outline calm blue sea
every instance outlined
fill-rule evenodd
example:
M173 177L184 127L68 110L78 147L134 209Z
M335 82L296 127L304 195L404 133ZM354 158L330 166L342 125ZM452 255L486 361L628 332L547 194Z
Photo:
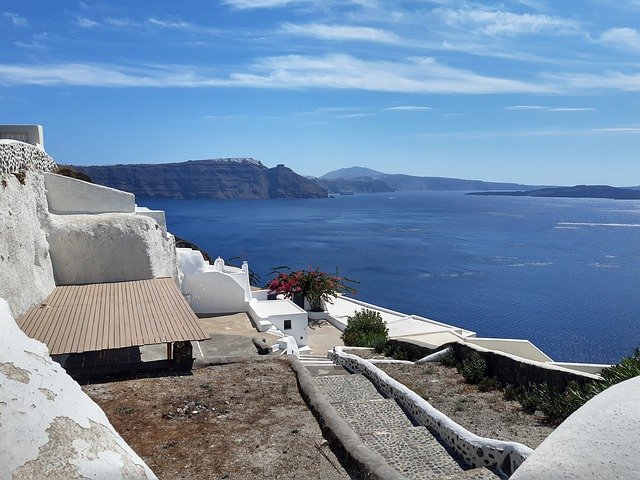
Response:
M237 201L139 199L139 204L167 211L168 230L201 246L213 256L228 258L242 253L265 284L273 266L339 268L341 273L359 281L357 298L403 312L421 315L476 331L479 336L528 338L556 361L616 362L640 344L640 201L469 196L459 192L402 192L398 193L344 196L328 199Z

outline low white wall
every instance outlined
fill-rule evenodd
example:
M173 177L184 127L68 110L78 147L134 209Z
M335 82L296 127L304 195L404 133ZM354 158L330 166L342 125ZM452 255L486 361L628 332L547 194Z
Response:
M86 214L128 212L135 212L135 196L130 193L68 177L50 173L45 173L46 195L50 213L59 214Z
M550 362L553 360L545 354L528 340L516 339L482 338L467 338L465 341L484 348L513 355L527 359L540 362Z
M333 361L367 377L385 397L396 399L418 424L429 428L437 433L443 442L458 453L471 467L486 467L500 470L507 477L520 466L525 459L532 453L532 449L522 444L515 442L506 442L477 436L456 423L410 389L395 380L369 362L359 357L344 352L342 347L336 346L328 356Z
M190 303L191 308L197 313L234 313L247 311L247 304L244 289L231 277L219 272L205 272L200 274L192 275L184 274L182 281L182 293L186 296Z
M83 392L78 384L69 377L60 365L52 361L44 344L29 338L19 329L12 316L7 302L0 298L0 330L2 334L2 346L0 356L0 479L70 478L149 479L157 477L117 433L102 410Z
M53 271L49 248L43 228L48 222L43 176L34 172L27 172L24 186L13 176L9 176L4 179L6 187L0 186L0 296L8 300L12 313L17 316L25 312L29 307L42 301L55 287Z
M20 141L30 144L44 151L44 139L42 126L38 125L4 125L0 125L0 140L10 139Z
M174 238L161 229L153 219L143 216L137 216L133 213L112 213L88 215L51 215L47 238L50 245L51 258L56 284L82 284L138 280L162 277L174 277L177 281L177 264Z
M164 211L160 210L151 210L146 207L142 207L135 204L135 214L140 215L147 216L153 219L157 222L159 226L165 230L167 229L166 222L166 216Z
M544 479L567 480L636 479L640 478L638 455L640 451L640 437L637 430L640 425L640 377L636 377L609 388L590 400L570 416L545 439L512 477L513 480L533 480Z

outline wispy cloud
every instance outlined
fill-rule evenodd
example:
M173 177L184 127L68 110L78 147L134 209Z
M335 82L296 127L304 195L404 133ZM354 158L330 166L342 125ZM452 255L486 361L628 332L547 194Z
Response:
M285 23L281 27L281 31L288 34L303 36L326 40L350 40L374 42L385 43L400 43L401 39L394 33L379 29L367 27L346 25L329 25L316 23L300 24Z
M547 111L552 112L581 112L594 111L597 109L590 107L557 107L555 108L551 108L547 109Z
M596 109L592 107L552 107L537 105L514 105L505 107L505 110L537 111L554 112L580 112L595 111Z
M407 105L399 105L401 106L397 106L387 107L386 110L395 111L425 111L432 110L432 108L430 107L425 106Z
M619 49L625 49L640 50L640 31L630 28L614 28L606 31L600 36L599 41L603 43Z
M628 127L620 127L578 128L566 128L511 130L479 131L470 131L470 130L450 132L431 132L414 135L409 135L409 137L429 138L459 138L474 139L497 138L541 137L587 136L602 135L602 136L621 135L640 135L640 126L630 126Z
M100 23L91 19L84 17L78 16L75 23L82 28L92 28L100 25Z
M297 3L303 3L299 0L224 0L223 3L232 7L233 8L241 10L244 9L256 9L267 8L282 7L290 4Z
M453 27L465 28L484 35L495 36L512 36L524 34L535 34L540 33L560 35L574 35L583 32L580 24L574 20L541 14L521 14L505 11L481 9L438 9L434 11L442 20L446 24Z
M14 45L21 48L37 50L44 49L46 48L46 45L36 40L33 40L29 42L18 41L14 42Z
M152 64L131 66L114 64L90 63L0 64L0 85L79 85L109 87L239 87L270 89L335 89L386 92L459 94L532 93L557 93L570 90L609 89L627 91L640 91L640 74L626 74L618 72L607 72L603 75L566 73L546 76L532 82L489 76L441 64L430 57L412 57L395 61L369 60L343 54L332 54L321 56L288 55L262 58L244 67L229 68L227 75L216 70L192 65ZM558 111L588 111L591 107L546 107ZM538 106L515 105L507 108L515 110L534 109Z
M8 12L4 12L3 15L6 18L14 25L17 26L24 26L28 25L28 23L27 19L21 16L14 13Z
M180 20L164 20L151 17L146 21L151 25L156 26L164 28L185 29L191 29L195 26L193 24Z
M240 73L231 75L231 79L248 86L259 88L323 88L397 92L428 93L483 93L526 92L549 93L554 90L543 85L496 77L486 76L440 64L432 58L414 57L398 61L363 60L350 55L334 54L317 57L297 55L281 56L264 58L252 65L252 69L259 73Z
M505 107L506 110L542 110L546 108L547 107L536 105L513 105Z
M618 71L607 71L601 74L581 73L569 73L547 74L543 77L553 82L563 84L565 89L598 90L640 91L640 72L636 73L626 73Z
M337 115L336 118L350 119L361 118L370 117L376 115L373 113L353 113L351 114L345 114Z

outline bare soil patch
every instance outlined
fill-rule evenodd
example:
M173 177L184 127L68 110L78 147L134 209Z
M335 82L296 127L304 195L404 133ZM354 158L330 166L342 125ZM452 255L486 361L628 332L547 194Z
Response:
M276 359L221 365L195 370L192 375L134 379L82 386L83 390L101 406L116 429L161 479L213 478L218 479L287 479L300 478L331 479L350 478L323 437L319 425L299 394L296 377L287 362Z
M481 393L475 385L467 384L454 367L446 367L438 363L414 364L376 364L380 369L424 398L436 408L470 431L480 436L507 441L516 441L535 449L555 428L545 423L542 416L524 413L519 402L505 400L501 389Z

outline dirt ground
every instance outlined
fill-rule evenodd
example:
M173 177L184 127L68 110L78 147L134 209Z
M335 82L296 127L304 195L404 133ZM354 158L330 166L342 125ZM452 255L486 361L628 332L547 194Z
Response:
M296 478L333 479L350 478L324 439L317 422L299 394L295 375L286 362L277 359L220 365L193 371L193 375L135 379L82 386L83 390L102 407L115 428L161 479L291 479Z
M509 441L517 441L535 449L555 428L544 423L541 416L524 413L518 401L506 401L501 390L482 392L474 385L467 384L455 368L442 366L439 362L415 365L401 364L376 364L390 376L413 390L424 398L436 408L470 431L480 436Z

